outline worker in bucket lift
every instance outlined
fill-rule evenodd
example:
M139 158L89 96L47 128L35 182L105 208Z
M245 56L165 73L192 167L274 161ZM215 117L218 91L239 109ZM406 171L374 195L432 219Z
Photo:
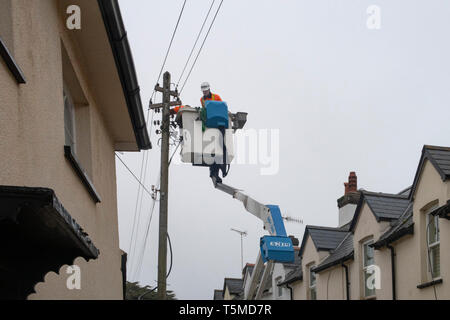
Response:
M202 107L205 107L205 101L209 100L216 101L222 101L221 97L219 95L211 93L210 86L208 82L205 82L201 84L201 89L203 93L203 98L202 96L201 101Z
M203 97L201 99L201 104L204 109L205 106L205 101L209 100L216 101L222 101L221 97L219 95L211 93L209 83L205 82L201 84L201 89L203 93ZM180 110L184 108L186 106L178 106L170 110L170 114L177 114Z
M214 101L222 101L221 97L217 94L213 94L210 89L210 85L207 81L201 84L201 89L203 93L203 97L201 99L202 108L200 117L205 124L206 112L205 105L205 101L211 100ZM219 176L219 171L222 171L222 176L225 177L228 172L226 164L214 164L210 166L210 177L216 177L216 182L221 183L222 179ZM205 130L205 126L203 123L203 131ZM225 151L226 153L226 148Z

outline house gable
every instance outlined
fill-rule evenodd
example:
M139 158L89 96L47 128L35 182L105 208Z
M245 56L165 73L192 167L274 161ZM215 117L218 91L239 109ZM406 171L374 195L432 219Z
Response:
M450 148L434 146L425 145L422 150L422 154L416 172L410 196L413 200L417 192L418 185L422 178L423 173L426 167L430 166L431 164L435 171L437 176L443 181L447 181L450 177Z

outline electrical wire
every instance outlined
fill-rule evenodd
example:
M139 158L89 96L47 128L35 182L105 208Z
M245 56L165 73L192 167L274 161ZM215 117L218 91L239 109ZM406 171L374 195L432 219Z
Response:
M146 234L145 232L144 238L143 245L140 253L138 257L138 263L136 268L135 277L135 278L139 277L142 269L142 264L145 253L145 249L146 249L149 232L150 227L155 207L156 203L156 199L153 199L153 203L151 209L148 223L146 225Z
M173 41L179 25L179 23L181 19L187 0L184 0L184 2L177 21L176 25L172 34L172 36L164 59L163 64L160 70L156 83L159 83L160 78L162 74L164 67L167 61L168 56L173 43ZM154 95L156 91L154 91L152 95L152 99Z
M149 232L153 215L155 207L156 200L154 199L153 198L153 203L148 222L146 225L146 232L145 234L142 248L139 253L136 268L135 266L134 278L136 278L140 275L142 270L143 260L145 253L148 240ZM169 165L170 167L171 162L177 151L181 143L181 140L172 154L169 161ZM173 260L172 253L172 247L171 242L169 236L169 242L171 253L171 261ZM167 276L168 277L172 268L172 266L171 266L169 272ZM160 174L159 172L158 177ZM159 184L158 187L159 189ZM171 264L172 265L172 261Z
M170 253L171 261L170 265L169 270L166 276L166 280L168 278L172 270L173 262L173 253L171 241L169 234L167 233L168 242L169 242ZM143 297L158 289L158 286L155 286L154 288L145 293L138 297L138 300L142 300Z
M134 215L133 218L133 224L131 237L129 249L130 257L134 255L134 250L133 245L135 237L135 232L140 219L140 211L138 212L138 207L139 199L141 199L140 203L142 203L143 196L141 192L141 185L139 185L137 195ZM144 151L142 156L139 181L142 181L143 177L145 182L146 170L143 173L144 163L145 161L145 168L147 169L149 151ZM152 119L150 125L150 139L152 133L153 121L155 113L153 111L152 115ZM148 109L147 114L147 124L150 113L150 109ZM136 218L138 215L137 226L136 223ZM130 258L130 264L132 261Z
M176 25L172 34L171 39L162 64L156 83L158 84L163 71L174 40L180 21L184 11L187 0L184 0L183 5L179 14ZM136 201L135 213L134 215L133 222L132 239L130 243L130 248L129 253L132 249L134 236L136 219L137 213L137 209L140 196L140 187L138 190L138 195ZM150 99L150 103L151 103L156 94L156 90L154 89ZM143 168L144 159L144 155L143 153L141 164L141 175L142 175ZM147 114L147 124L148 122L150 109L149 107ZM141 199L141 205L142 203L142 197ZM143 177L141 176L141 181ZM153 123L153 116L152 121ZM139 215L140 217L140 210ZM151 135L151 129L150 132ZM148 154L147 157L148 160ZM139 222L139 217L138 220Z
M209 16L214 4L216 0L213 0L206 16L201 27L193 46L191 50L187 60L185 64L182 72L176 85L176 88L178 88L179 83L180 83L183 76L194 51L202 32Z
M129 252L132 254L129 256L133 257L136 249L136 241L133 240L137 238L137 225L139 225L140 218L142 207L142 200L143 198L141 194L141 184L139 184L138 193L136 200L135 213L133 219L133 226L131 238ZM156 83L159 83L160 78L164 69L168 57L182 16L184 11L187 0L184 0L183 4L178 17L177 22L173 31L170 42L163 61ZM145 180L147 170L148 158L148 151L144 151L142 156L140 174L141 178L139 179L133 174L134 177L140 182L142 178L143 173ZM157 91L154 89L150 98L150 103L151 105ZM154 112L151 121L150 136L151 138L153 120L154 118ZM151 109L148 107L146 123L148 124L149 114ZM144 190L151 195L147 189ZM129 259L130 263L132 263L132 259ZM142 171L145 166L145 172ZM138 203L139 205L139 212L138 209ZM136 217L138 218L136 222Z
M208 37L214 23L220 10L224 0L221 0L221 1L216 12L214 17L211 23L207 33L199 50L193 64L183 85L180 91L180 96L185 86L188 81L193 70L195 66L201 52Z
M179 141L179 142L169 161L169 165L168 163L169 167L171 163L173 158L181 143L181 141Z
M125 163L116 153L116 157L120 160L125 167L131 174L139 184L144 190L145 191L151 196L152 194L145 186L137 177L132 171Z

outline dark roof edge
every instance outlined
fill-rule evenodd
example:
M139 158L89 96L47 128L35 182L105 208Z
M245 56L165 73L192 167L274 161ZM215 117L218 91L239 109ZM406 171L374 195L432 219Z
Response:
M450 179L450 176L447 175L443 172L442 171L428 151L429 149L433 150L437 150L450 151L450 148L428 145L424 145L422 149L422 151L418 166L415 175L409 196L409 199L413 200L419 177L423 167L424 161L426 159L430 161L433 166L441 177L443 181Z
M446 204L434 210L431 214L433 215L437 215L441 218L449 219L450 221L450 199L448 200L447 200Z
M408 197L407 195L403 195L399 193L397 194L388 193L378 192L368 191L365 190L361 191L361 193L367 196L372 196L385 198L404 199L408 199ZM405 192L408 188L404 190Z
M302 256L303 255L303 251L306 244L307 237L309 233L309 229L315 229L331 231L342 232L346 233L350 231L343 230L338 227L327 227L323 226L307 225L305 228L305 230L299 250L298 256ZM320 247L315 243L313 237L311 237L311 239L313 243L317 250L318 251L328 251L333 250L328 248Z
M118 0L98 0L99 7L102 15L114 57L117 69L125 97L137 144L140 150L147 150L153 148L148 134L146 123L144 116L140 94L140 90L137 79L136 72L132 55L125 28L123 22Z
M353 252L337 260L317 267L312 270L313 271L318 273L333 266L339 265L349 260L354 258L354 251L351 251Z
M405 188L396 194L398 195L402 195L407 191L409 190L408 196L409 198L409 193L410 193L412 189L412 185L410 186L406 188Z
M301 274L300 276L296 276L288 279L278 284L277 285L277 286L281 286L292 283L296 281L302 281L303 279L303 275Z
M406 235L410 234L411 236L414 232L414 223L411 224L411 225L406 228L400 229L400 230L393 233L393 234L386 238L382 240L380 240L370 245L376 249L379 249L392 243Z
M397 194L381 193L374 192L363 190L361 190L361 195L358 202L354 215L350 223L349 232L354 232L355 226L356 228L356 223L358 219L363 206L364 202L366 202L375 218L377 222L384 221L390 221L395 220L395 218L379 217L378 218L375 212L368 201L366 201L366 196L375 196L387 198L391 198L408 200L410 196L401 195Z

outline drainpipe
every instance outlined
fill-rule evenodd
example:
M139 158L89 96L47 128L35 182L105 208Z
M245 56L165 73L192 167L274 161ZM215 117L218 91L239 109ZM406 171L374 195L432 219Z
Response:
M393 300L396 300L396 281L395 262L395 248L390 245L385 246L390 249L391 255L391 262L392 272L391 270L392 276L392 294Z
M346 289L346 300L350 300L350 285L348 271L348 266L343 263L340 265L344 268L345 272Z
M290 300L293 300L293 291L292 287L288 284L286 284L286 286L290 291Z

